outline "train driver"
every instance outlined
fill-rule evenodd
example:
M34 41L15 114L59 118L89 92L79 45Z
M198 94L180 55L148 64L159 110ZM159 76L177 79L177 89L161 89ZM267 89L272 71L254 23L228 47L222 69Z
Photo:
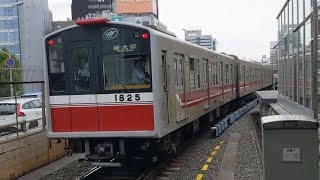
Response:
M86 65L80 65L80 68L78 72L78 76L81 77L90 77L90 74L88 70L85 66Z
M150 83L150 81L146 76L144 68L146 62L144 58L141 58L136 61L135 66L133 70L132 77L132 83L136 85L138 85Z
M90 74L89 70L85 67L87 66L83 64L80 64L77 76L76 86L76 90L89 90L90 88L89 82L90 78Z

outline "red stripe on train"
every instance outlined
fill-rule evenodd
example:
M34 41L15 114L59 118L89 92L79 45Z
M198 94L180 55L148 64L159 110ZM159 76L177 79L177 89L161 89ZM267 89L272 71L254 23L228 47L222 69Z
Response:
M138 106L110 106L88 107L71 107L55 108L51 108L52 128L52 132L83 132L106 131L154 131L153 105L140 105Z

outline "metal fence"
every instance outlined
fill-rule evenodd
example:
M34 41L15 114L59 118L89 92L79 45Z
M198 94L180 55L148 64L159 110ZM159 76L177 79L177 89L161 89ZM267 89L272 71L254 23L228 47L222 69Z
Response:
M44 131L46 122L45 115L45 97L44 84L43 80L38 82L18 82L6 83L0 82L0 144L4 142L11 141L14 139L18 139L27 136L33 135Z

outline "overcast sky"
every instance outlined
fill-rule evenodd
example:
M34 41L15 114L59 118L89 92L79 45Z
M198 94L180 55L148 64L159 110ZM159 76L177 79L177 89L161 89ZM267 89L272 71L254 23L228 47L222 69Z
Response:
M195 0L159 0L159 16L160 21L167 25L169 30L177 34L179 38L184 38L184 33L182 29L202 29L204 34L211 34L219 41L218 50L221 51L236 55L242 58L257 60L260 60L262 55L267 55L269 58L270 41L277 40L277 22L276 17L286 0ZM54 20L66 20L67 18L71 18L71 0L49 0L49 6L53 14Z

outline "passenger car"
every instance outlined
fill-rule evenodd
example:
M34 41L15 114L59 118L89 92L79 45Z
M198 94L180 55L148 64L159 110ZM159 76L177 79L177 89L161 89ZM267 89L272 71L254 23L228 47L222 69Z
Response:
M17 98L16 100L14 99L8 99L0 101L0 126L6 125L13 124L17 122L17 116L19 122L26 120L26 130L28 129L32 129L37 127L41 127L42 121L41 122L42 112L42 103L40 98ZM19 126L19 130L24 128L22 128L20 124ZM7 129L12 129L12 127L7 127L9 128L4 128ZM32 120L38 119L36 118L40 119L32 122ZM2 131L4 131L3 128Z

